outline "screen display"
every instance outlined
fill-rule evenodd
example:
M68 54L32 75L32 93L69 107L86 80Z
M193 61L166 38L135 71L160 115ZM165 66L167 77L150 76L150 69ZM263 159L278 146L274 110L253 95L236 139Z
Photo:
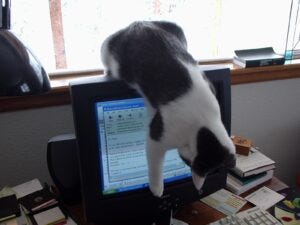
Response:
M146 139L148 124L147 110L142 98L134 98L129 99L99 102L95 103L98 133L98 142L99 158L101 166L102 192L103 195L117 193L144 188L148 186L148 178L146 154ZM164 182L166 183L186 178L191 176L190 168L182 161L178 154L176 149L168 150L165 158L164 167Z

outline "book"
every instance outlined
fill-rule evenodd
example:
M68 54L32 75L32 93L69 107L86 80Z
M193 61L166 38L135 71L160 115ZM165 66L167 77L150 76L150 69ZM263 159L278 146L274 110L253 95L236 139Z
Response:
M26 210L30 212L34 212L50 206L52 206L58 203L58 202L55 198L55 197L48 189L44 188L44 189L34 192L21 198L19 198L19 202Z
M231 178L230 179L234 180L237 183L241 185L245 185L249 183L253 182L258 179L266 175L267 173L266 171L258 174L251 175L246 177L240 177L234 173L232 172L228 172L227 176Z
M0 221L5 221L3 220L11 219L20 215L20 209L19 205L17 201L16 195L8 195L10 196L1 197L0 200Z
M59 207L55 207L39 213L33 215L33 224L36 225L48 225L61 224L66 222L67 221L66 217L62 211Z
M257 179L252 182L242 185L236 182L229 177L227 177L226 186L227 189L233 193L237 195L239 195L269 180L273 177L274 173L274 170L270 170L266 172L266 174L258 179Z
M276 54L273 49L272 47L265 47L267 48L248 49L240 50L236 50L234 51L236 55L233 59L233 63L234 63L244 68L253 67L269 66L274 65L283 65L285 61L285 59L283 55Z
M248 156L237 154L236 155L236 166L231 171L241 177L246 177L252 175L261 173L275 168L275 162L271 159L262 153L258 150L252 147L251 148L250 153Z

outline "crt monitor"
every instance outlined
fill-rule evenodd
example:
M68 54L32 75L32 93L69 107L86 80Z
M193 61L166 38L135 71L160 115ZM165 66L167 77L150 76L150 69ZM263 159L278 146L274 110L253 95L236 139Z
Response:
M87 222L110 224L149 224L159 220L162 215L171 209L177 209L186 204L197 200L225 186L226 180L226 169L220 169L208 176L200 193L194 188L189 167L185 165L179 156L176 149L168 150L164 164L164 194L162 198L157 198L153 196L148 187L148 176L145 149L148 117L143 98L135 91L122 82L105 76L86 80L81 80L70 84L74 120L78 147L82 189L82 194ZM216 92L216 96L220 105L222 120L229 134L231 113L230 73L229 69L206 70L206 76L213 84Z

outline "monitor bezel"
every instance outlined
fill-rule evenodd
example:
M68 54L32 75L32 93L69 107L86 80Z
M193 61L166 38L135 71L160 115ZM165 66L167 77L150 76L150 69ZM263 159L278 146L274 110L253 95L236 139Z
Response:
M137 214L147 220L152 220L159 211L157 208L161 201L154 197L148 188L109 195L103 195L101 191L101 185L98 149L97 128L95 124L95 115L96 111L94 105L95 101L102 100L107 100L120 99L119 96L140 97L135 91L127 86L124 82L115 80L107 76L99 76L101 77L79 80L70 84L70 90L72 102L74 124L78 147L78 152L82 190L82 194L85 210L85 214L87 221L97 223L105 221L114 223L116 219L124 222L124 219L135 219L128 216L128 212L134 211L136 216ZM194 187L191 178L185 178L184 180L172 182L165 186L164 198L179 199L180 204L185 204L205 196L226 185L226 171L224 170L207 177L203 187L203 193L198 193ZM221 91L224 92L221 101L230 106L226 110L221 107L221 111L226 120L230 120L231 112L230 110L231 92L226 87L230 86L230 69L213 70L205 71L206 75L215 85L218 84ZM123 209L115 219L110 208L119 208ZM230 133L230 122L225 126ZM220 180L219 184L214 183L215 180ZM111 207L106 207L108 203ZM110 214L111 218L106 217ZM99 215L101 211L103 215Z
M228 68L220 68L218 69L212 68L204 71L205 74L208 79L213 85L215 89L219 90L219 92L223 92L221 96L220 93L215 93L218 95L216 96L220 106L221 118L224 125L228 133L228 135L231 135L231 78L230 69Z

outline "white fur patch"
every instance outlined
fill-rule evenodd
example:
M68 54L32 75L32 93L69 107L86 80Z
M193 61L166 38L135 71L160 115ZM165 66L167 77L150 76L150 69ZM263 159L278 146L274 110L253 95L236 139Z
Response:
M160 111L163 118L164 132L161 141L162 146L167 149L178 148L179 154L192 163L197 155L197 135L200 128L205 127L211 130L222 145L227 147L230 153L235 153L235 148L222 122L220 108L216 98L211 91L209 85L203 77L201 72L197 66L184 64L188 70L193 82L193 85L189 92L174 101L160 107ZM192 171L192 176L193 182L197 190L201 189L205 181L205 177L200 177Z
M169 149L174 148L178 148L180 153L192 163L197 154L197 132L203 127L210 129L215 135L222 145L227 147L231 153L236 152L231 140L228 136L227 132L222 122L221 117L220 109L216 98L211 91L209 86L205 79L203 78L202 73L197 66L187 64L183 64L187 67L193 81L192 87L189 92L174 101L160 107L160 111L163 118L164 132L161 141L164 147Z
M120 79L119 72L119 64L118 62L111 53L108 49L108 45L110 38L106 39L102 45L101 50L101 59L103 63L105 68L109 68L111 76L117 79Z
M202 187L204 183L205 179L205 177L201 177L197 175L197 174L192 171L192 178L195 188L199 191Z

